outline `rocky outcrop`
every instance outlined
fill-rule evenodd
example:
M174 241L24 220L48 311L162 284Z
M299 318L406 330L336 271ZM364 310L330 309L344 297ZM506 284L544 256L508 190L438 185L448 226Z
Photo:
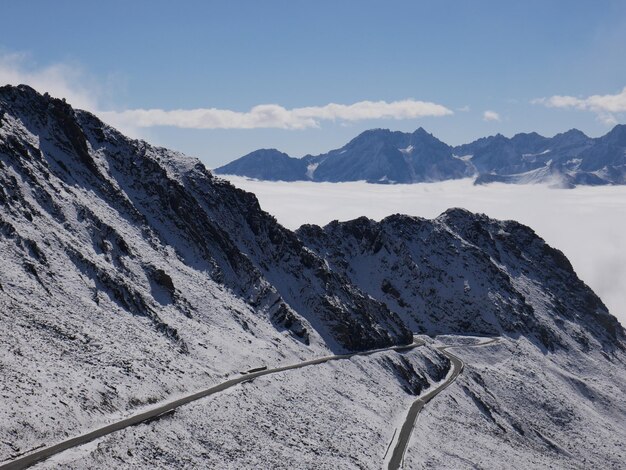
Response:
M623 347L624 330L592 290L577 277L569 262L561 252L549 246L529 228L513 221L498 221L460 209L450 209L434 220L398 215L388 217L379 222L363 218L341 223L333 222L325 227L306 225L297 230L298 236L314 251L327 260L332 269L341 273L367 293L388 305L415 331L430 334L461 334L526 336L543 349L550 351L592 341L608 351Z

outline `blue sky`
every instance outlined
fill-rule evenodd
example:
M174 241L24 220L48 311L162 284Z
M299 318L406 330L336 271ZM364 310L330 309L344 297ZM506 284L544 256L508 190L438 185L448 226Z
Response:
M97 2L29 0L2 4L4 23L0 35L0 82L27 81L38 89L67 97L72 104L90 109L135 136L199 157L212 168L260 147L275 147L296 156L337 148L365 129L379 127L409 131L421 126L448 143L457 144L500 132L507 135L534 130L548 136L576 127L593 136L604 134L616 123L626 121L626 1L439 1L435 2L353 1L243 1L205 2L119 1ZM255 105L279 105L247 114ZM188 113L192 109L213 109L208 113ZM158 110L138 114L136 110Z

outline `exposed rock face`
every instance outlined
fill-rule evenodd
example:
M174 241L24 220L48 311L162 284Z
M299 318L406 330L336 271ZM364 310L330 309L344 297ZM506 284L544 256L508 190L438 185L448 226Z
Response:
M413 330L431 334L465 334L529 336L540 346L549 350L567 346L574 337L582 346L592 341L610 351L622 345L624 331L600 300L575 274L570 264L561 252L550 247L529 228L512 221L498 221L460 209L450 209L433 221L401 215L390 216L377 223L364 217L344 223L333 222L323 228L306 224L297 231L301 239L353 283L397 312Z
M307 319L330 345L335 340L339 345L352 349L376 347L397 342L406 343L412 341L410 334L396 314L388 310L386 306L365 294L343 277L331 270L323 260L304 246L294 233L279 225L273 217L262 211L254 195L238 189L223 180L215 179L201 166L197 166L191 171L186 171L169 162L167 166L201 205L202 209L220 227L227 232L237 248L278 292L290 308ZM287 321L300 325L293 313L287 313ZM282 317L286 311L283 307L274 318Z

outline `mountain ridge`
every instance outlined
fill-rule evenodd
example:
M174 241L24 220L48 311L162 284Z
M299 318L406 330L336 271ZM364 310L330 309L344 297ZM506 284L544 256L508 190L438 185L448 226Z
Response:
M480 138L470 143L452 147L442 142L421 127L411 133L378 129L365 130L341 148L322 154L295 158L274 149L258 150L214 170L218 174L229 174L265 180L332 182L363 181L374 183L409 183L430 182L469 177L475 177L475 185L493 182L516 183L549 183L560 186L626 184L626 125L618 124L604 136L593 138L574 128L551 137L545 137L535 132L515 134L511 139L501 134Z
M564 254L546 244L533 230L514 221L496 221L481 214L474 214L464 209L452 208L432 220L398 214L386 217L378 223L365 217L343 222L334 221L323 227L304 225L295 232L335 270L339 271L370 295L389 305L413 331L432 335L457 333L481 335L523 334L533 338L537 344L549 350L566 345L561 339L572 319L568 314L559 319L561 313L576 312L573 317L589 325L584 329L610 350L623 348L624 332L600 300L577 276ZM538 272L551 272L545 279L532 273L531 265L542 266ZM441 283L442 276L446 289L432 288L433 284ZM445 256L446 251L454 253L455 261ZM554 300L538 302L530 301L541 297ZM549 303L553 303L554 313L549 315ZM449 311L460 312L450 319ZM574 332L566 336L577 337L578 331ZM545 291L537 296L536 289ZM582 343L588 344L586 339L579 338Z

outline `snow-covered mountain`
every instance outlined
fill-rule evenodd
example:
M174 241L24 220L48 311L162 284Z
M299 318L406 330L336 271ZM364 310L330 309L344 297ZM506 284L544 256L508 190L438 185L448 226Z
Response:
M385 129L375 129L364 132L339 149L317 156L307 155L301 159L293 158L276 150L258 150L215 170L219 174L231 174L261 179L293 181L304 180L337 182L362 180L380 183L409 183L431 181L468 176L472 174L466 163L454 157L451 148L421 128L412 133L392 132Z
M527 134L519 134L510 139L499 134L495 136L482 139L455 149L459 154L472 155L470 161L479 175L476 181L479 184L496 181L516 183L551 182L568 187L580 185L626 184L626 125L617 125L607 134L598 138L589 138L576 128L548 139L535 133Z
M314 158L309 164L317 165L312 175L314 180L335 182L364 180L375 182L390 182L407 183L439 180L443 178L459 178L467 175L465 165L453 157L448 146L420 128L413 133L392 132L382 129L367 131L358 136L342 148Z
M433 221L396 215L378 223L365 219L290 232L260 208L255 196L214 177L198 160L124 136L89 113L25 86L0 88L0 372L0 462L113 421L152 404L219 383L250 368L291 364L333 353L411 343L413 333L449 334L443 341L458 341L458 335L498 335L502 342L479 351L462 350L467 372L437 400L440 419L463 415L464 421L443 429L425 414L433 434L410 446L406 459L412 469L433 466L463 468L468 463L453 456L472 453L477 440L494 452L473 458L479 465L522 469L531 456L538 465L576 468L584 457L593 466L623 463L626 414L625 331L574 272L562 253L548 246L529 229L514 222L500 222L459 210L450 210ZM389 442L415 396L443 379L451 365L425 335L426 346L402 352L383 352L262 377L184 407L156 421L128 428L42 463L42 468L203 468L381 468ZM422 448L422 443L447 434L453 438L455 449ZM443 147L422 132L403 149L429 140L435 149ZM472 449L463 435L472 434Z
M348 222L333 222L323 228L307 224L297 231L299 237L318 254L326 259L332 269L339 272L370 295L391 307L413 331L430 335L457 334L525 336L542 348L552 351L559 347L567 347L573 338L578 344L572 347L587 348L591 342L608 351L620 348L624 339L623 330L615 318L609 314L602 302L576 275L563 253L549 246L529 228L513 221L498 221L460 209L450 209L433 221L397 214L376 222L364 217Z
M258 150L215 170L219 174L229 174L265 180L297 181L302 180L338 182L362 180L381 183L412 183L444 180L475 176L477 185L493 182L518 183L531 183L548 182L565 187L581 185L626 184L626 125L618 125L604 137L590 138L576 128L548 139L536 133L520 134L508 138L500 134L455 147L448 146L420 128L413 133L392 132L384 129L365 131L342 148L320 155L294 158L275 150Z
M123 136L88 113L74 110L66 103L22 86L0 88L0 302L3 372L2 436L18 435L24 446L41 436L28 432L32 418L58 406L75 422L90 422L90 414L126 410L197 386L210 377L258 364L331 351L355 350L412 342L411 333L393 312L333 272L293 234L260 209L255 197L213 177L199 161ZM44 421L42 432L62 433L62 428L73 425L55 420ZM3 438L0 448L3 456L11 452L12 439Z

